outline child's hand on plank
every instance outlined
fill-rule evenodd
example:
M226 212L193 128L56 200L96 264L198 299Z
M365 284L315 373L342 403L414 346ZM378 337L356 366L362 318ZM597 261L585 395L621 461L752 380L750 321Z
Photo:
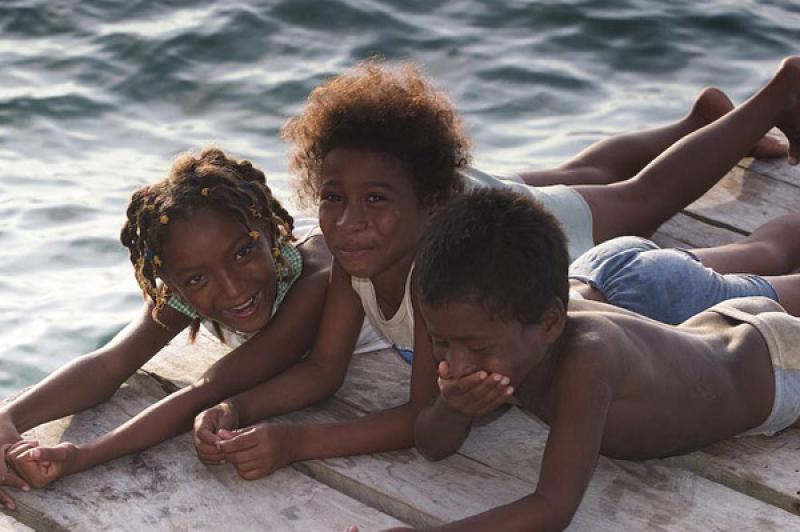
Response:
M77 448L73 443L65 442L53 447L40 447L36 441L22 440L7 450L7 458L16 472L34 488L42 488L63 476L70 463L77 457Z
M290 463L291 459L289 451L290 447L289 435L290 425L282 424L263 423L246 428L233 431L220 430L219 434L222 440L219 446L227 461L233 464L242 478L252 480L266 476Z
M232 430L238 428L238 414L230 403L224 402L204 411L196 416L193 429L193 441L199 460L206 465L217 465L225 462L225 457L219 446L222 440L218 434L220 430Z

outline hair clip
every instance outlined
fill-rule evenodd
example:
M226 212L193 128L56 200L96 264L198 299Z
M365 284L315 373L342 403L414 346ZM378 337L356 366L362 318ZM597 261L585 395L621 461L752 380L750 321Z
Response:
M279 258L281 255L281 251L279 246L276 246L272 248L272 254L275 259Z
M169 220L169 218L166 214L162 214L159 219L160 223L163 225L164 225L168 224Z
M260 237L260 233L257 231L253 230L248 233L248 234L253 240L257 240Z
M207 197L208 197L209 193L209 188L207 187L203 187L200 192L202 196Z

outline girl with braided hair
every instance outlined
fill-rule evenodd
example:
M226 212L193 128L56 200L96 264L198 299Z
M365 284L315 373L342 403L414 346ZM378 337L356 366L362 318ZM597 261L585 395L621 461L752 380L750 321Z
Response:
M271 193L263 173L249 162L232 159L219 149L207 148L198 155L184 154L176 160L168 177L134 191L121 234L121 242L129 251L137 280L146 300L142 314L105 346L71 362L0 410L0 444L11 453L23 446L32 447L31 459L47 465L48 483L54 479L151 446L191 428L194 417L199 411L284 372L310 348L320 317L327 288L331 257L319 230L298 239L293 236L294 219ZM34 443L20 441L19 434L47 421L89 408L109 398L119 386L179 333L187 328L193 341L201 324L235 349L212 366L198 382L171 395L108 434L84 444L63 443L54 448L36 447ZM380 346L380 337L366 329L360 345L365 350ZM29 478L35 487L45 484Z

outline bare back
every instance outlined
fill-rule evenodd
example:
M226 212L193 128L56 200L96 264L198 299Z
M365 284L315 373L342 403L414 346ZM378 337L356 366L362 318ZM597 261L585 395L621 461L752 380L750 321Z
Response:
M772 369L766 342L752 325L737 323L716 312L705 312L677 327L669 326L605 304L589 301L570 302L569 319L555 365L556 377L546 379L555 385L547 392L527 393L521 389L519 395L521 400L548 423L555 422L557 387L575 379L587 381L603 378L611 383L612 394L606 417L600 452L614 458L641 459L678 454L739 434L759 424L769 415L774 395ZM582 371L581 359L592 358L592 372Z

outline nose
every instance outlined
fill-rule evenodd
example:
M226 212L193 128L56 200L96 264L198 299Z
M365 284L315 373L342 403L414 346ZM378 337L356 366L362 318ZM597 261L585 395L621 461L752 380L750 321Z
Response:
M337 221L337 226L343 230L353 232L362 230L366 228L367 222L366 214L362 205L358 202L348 202L342 211Z
M243 294L243 289L244 283L240 276L234 272L229 270L223 270L218 274L221 293L226 299L235 300Z
M450 376L456 378L462 377L474 373L478 368L473 362L467 354L466 350L451 344L446 351L444 359L448 364Z

